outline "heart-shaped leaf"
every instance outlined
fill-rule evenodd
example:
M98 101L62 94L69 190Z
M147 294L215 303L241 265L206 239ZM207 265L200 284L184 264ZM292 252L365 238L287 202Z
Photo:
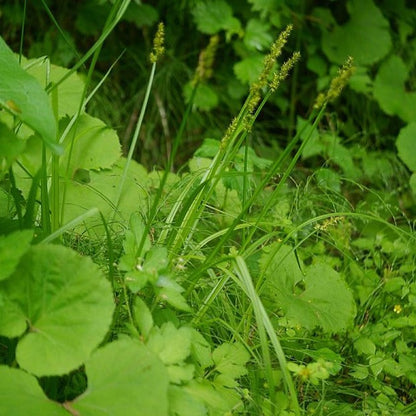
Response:
M123 339L111 343L97 350L85 364L88 381L88 389L67 408L72 408L74 414L79 414L83 416L98 416L102 415L123 416L129 415L152 416L156 415L161 416L168 416L168 377L166 369L160 360L143 344L127 339Z
M38 376L64 374L80 366L89 356L92 351L102 340L110 325L112 319L113 303L111 286L93 262L89 258L83 257L66 247L41 245L32 247L22 258L13 275L8 279L0 283L0 291L3 295L4 304L0 316L0 334L9 337L22 336L17 345L16 354L17 361L22 368ZM28 332L24 334L27 327Z

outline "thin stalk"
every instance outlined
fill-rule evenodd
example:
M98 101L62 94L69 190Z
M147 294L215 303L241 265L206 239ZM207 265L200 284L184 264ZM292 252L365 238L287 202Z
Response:
M245 212L250 208L264 188L289 156L307 127L306 123L305 126L299 131L297 133L282 153L276 160L270 168L268 173L256 188L251 196L226 232L217 243L215 247L212 249L204 262L190 277L191 284L188 290L192 290L198 279L207 268L212 267L212 263L219 252L223 248L225 243L229 238L241 220ZM321 117L323 113L323 109L318 113L317 117ZM313 119L315 113L312 113L309 120ZM286 176L289 176L290 171L286 169ZM246 243L250 241L251 237L246 239ZM254 231L258 228L254 226Z
M131 0L119 0L114 3L112 8L110 12L109 18L102 33L98 39L90 49L86 53L60 80L47 87L46 91L49 92L56 88L68 78L75 72L95 53L98 48L100 48L106 39L110 34L123 16L125 12L131 1Z
M263 327L267 333L274 349L282 372L284 382L290 396L293 410L297 416L301 416L301 409L298 401L297 394L293 380L287 366L287 362L285 354L268 315L254 287L251 276L243 257L237 255L235 258L235 266L236 272L242 284L242 288L251 301L257 321L258 328ZM274 402L274 394L270 399Z
M78 109L75 115L74 126L74 131L71 140L68 156L68 160L65 175L66 179L69 177L69 170L73 149L75 139L77 122L82 110L87 93L87 89L91 81L94 70L104 41L121 17L119 14L126 1L119 0L114 3L105 23L103 31L106 35L101 43L97 43L93 46L92 59L88 72L87 77ZM62 195L61 218L64 218L64 214L67 186L66 188L66 181L64 183ZM69 77L65 76L52 86L55 87ZM66 75L72 74L73 70L70 70ZM51 87L48 92L55 90ZM86 61L85 56L81 59ZM130 0L126 2L128 6Z
M24 0L23 5L23 11L22 22L20 38L19 49L19 64L21 64L22 57L23 55L23 47L24 37L26 18L27 0Z
M147 106L149 100L151 88L153 83L156 67L156 63L153 63L143 103L139 117L128 153L127 158L120 181L116 198L114 204L116 208L113 212L112 219L114 219L116 211L117 210L119 205L124 186L128 171L130 165L140 132L144 117Z
M20 197L20 193L16 186L16 184L15 179L12 167L10 167L9 170L9 177L11 188L10 192L14 200L14 204L15 206L19 224L19 228L22 228L23 222L22 210L21 206Z
M148 220L146 223L145 229L138 249L139 257L140 257L145 241L157 213L157 208L163 192L164 187L167 181L168 175L172 168L175 157L183 136L189 115L191 111L198 86L197 82L192 91L191 97L187 106L178 131L175 137L169 159L161 180L159 186L157 193L151 207ZM176 203L168 216L166 223L170 225L175 217L170 214L176 213L180 206L180 204ZM159 241L163 241L166 237L170 227L166 227L159 237ZM193 185L191 181L189 185ZM183 197L187 194L186 192Z
M271 208L275 204L276 196L277 198L282 187L286 182L294 168L302 153L304 149L308 143L312 135L320 121L324 113L326 106L324 105L320 110L315 119L310 129L308 134L299 147L295 155L291 160L282 177L280 181L264 205L261 212L256 217L256 225L260 223L261 221L267 214ZM252 238L257 228L253 227L248 236L243 247L243 249Z
M42 155L41 178L41 213L42 233L48 235L51 233L51 227L50 208L48 188L47 165L46 151L46 147L44 143L42 143Z

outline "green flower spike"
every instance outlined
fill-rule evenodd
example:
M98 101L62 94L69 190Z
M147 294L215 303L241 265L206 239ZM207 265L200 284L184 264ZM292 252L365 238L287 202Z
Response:
M156 63L160 57L164 54L165 49L164 44L164 38L165 34L164 30L164 26L163 22L158 23L158 27L153 43L153 49L151 53L150 54L150 59L151 63Z

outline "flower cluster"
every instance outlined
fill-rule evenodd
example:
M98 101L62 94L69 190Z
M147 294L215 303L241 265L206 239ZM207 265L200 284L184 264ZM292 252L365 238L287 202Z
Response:
M345 87L355 70L355 68L353 65L353 57L348 57L346 61L342 67L338 71L338 75L332 79L329 89L326 93L320 93L315 101L314 108L317 109L321 108L324 104L328 102L333 101L339 96L343 88Z
M164 54L165 49L164 44L164 36L165 38L164 26L163 22L160 22L155 36L153 42L153 49L151 53L150 54L150 59L151 63L156 63L160 57Z

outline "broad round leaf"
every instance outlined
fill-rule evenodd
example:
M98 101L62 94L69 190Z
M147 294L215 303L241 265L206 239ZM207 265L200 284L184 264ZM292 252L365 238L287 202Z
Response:
M305 277L300 271L297 260L291 248L283 245L276 255L273 250L263 255L260 261L260 265L266 271L267 281L264 293L273 308L279 306L285 313L287 318L295 325L300 325L310 330L320 327L326 332L333 333L344 331L351 325L356 312L356 306L350 289L340 274L326 264L316 264L307 268ZM303 282L304 290L299 287L299 282Z
M67 148L72 147L72 151L67 150L60 163L62 174L65 174L68 164L69 153L70 154L69 167L70 176L73 177L79 169L90 169L95 170L106 169L110 169L115 162L121 157L121 148L118 137L116 132L99 119L92 117L87 114L83 114L79 118L75 126L69 131L65 145ZM62 123L59 128L63 130L67 123Z
M85 179L81 181L79 177L75 175L74 180L67 181L66 188L66 201L63 222L66 223L83 214L92 208L96 207L101 211L105 218L111 218L114 212L114 202L115 202L126 159L121 157L111 170L92 171L90 170L83 172ZM146 208L147 195L145 190L148 180L147 173L143 166L132 160L127 174L120 200L116 220L119 221L120 217L127 221L132 214ZM91 217L75 229L80 232L87 228L92 232L99 236L104 235L104 229L101 219L96 217Z
M350 20L344 26L336 26L332 32L324 31L322 39L322 43L323 51L332 62L342 64L348 56L353 56L356 64L367 65L377 62L387 54L392 46L389 30L389 22L375 5L373 0L351 0L347 3L350 16Z
M22 231L17 231L6 236L0 236L0 281L6 279L15 269L20 259L29 247L33 236L33 231L29 230Z
M416 172L416 122L413 122L400 130L400 132L396 142L397 147L399 156L411 171Z
M59 404L52 401L46 396L40 387L36 378L19 369L10 368L6 366L0 366L0 415L24 416L31 415L54 416L68 416L68 412Z
M396 115L406 122L411 122L416 120L416 92L407 92L405 86L406 81L409 75L409 69L400 57L393 55L381 65L374 82L374 88L373 92L375 97L383 111L389 115Z
M17 361L22 368L38 376L64 374L80 366L89 356L91 352L102 340L111 323L113 308L112 290L110 284L91 260L61 246L47 245L31 247L21 260L15 272L11 277L0 284L0 293L2 292L7 307L0 316L0 333L8 336L14 331L14 336L23 335L17 346L16 355ZM28 324L28 332L22 335Z
M56 133L57 129L56 122L48 96L36 79L21 68L15 56L0 36L0 103L11 112L19 119L41 135L45 142L56 152L61 152L61 148L56 142Z
M123 339L111 343L97 350L85 364L88 381L87 390L71 404L71 408L83 416L98 416L102 415L121 416L131 415L150 416L161 416L168 415L168 374L162 362L144 345L129 339Z
M228 29L233 28L234 21L232 16L233 12L231 7L225 0L211 0L204 2L198 2L192 11L194 19L199 31L206 34L214 34L223 29L227 30Z
M66 115L72 116L77 112L83 95L84 86L84 82L80 76L76 73L73 73L54 89L50 99L54 98L54 104L57 110L58 116L60 118ZM35 77L42 86L46 79L46 73L49 73L49 82L56 83L69 73L69 69L48 63L45 59L29 59L31 60L22 59L22 64L27 68L27 72Z

